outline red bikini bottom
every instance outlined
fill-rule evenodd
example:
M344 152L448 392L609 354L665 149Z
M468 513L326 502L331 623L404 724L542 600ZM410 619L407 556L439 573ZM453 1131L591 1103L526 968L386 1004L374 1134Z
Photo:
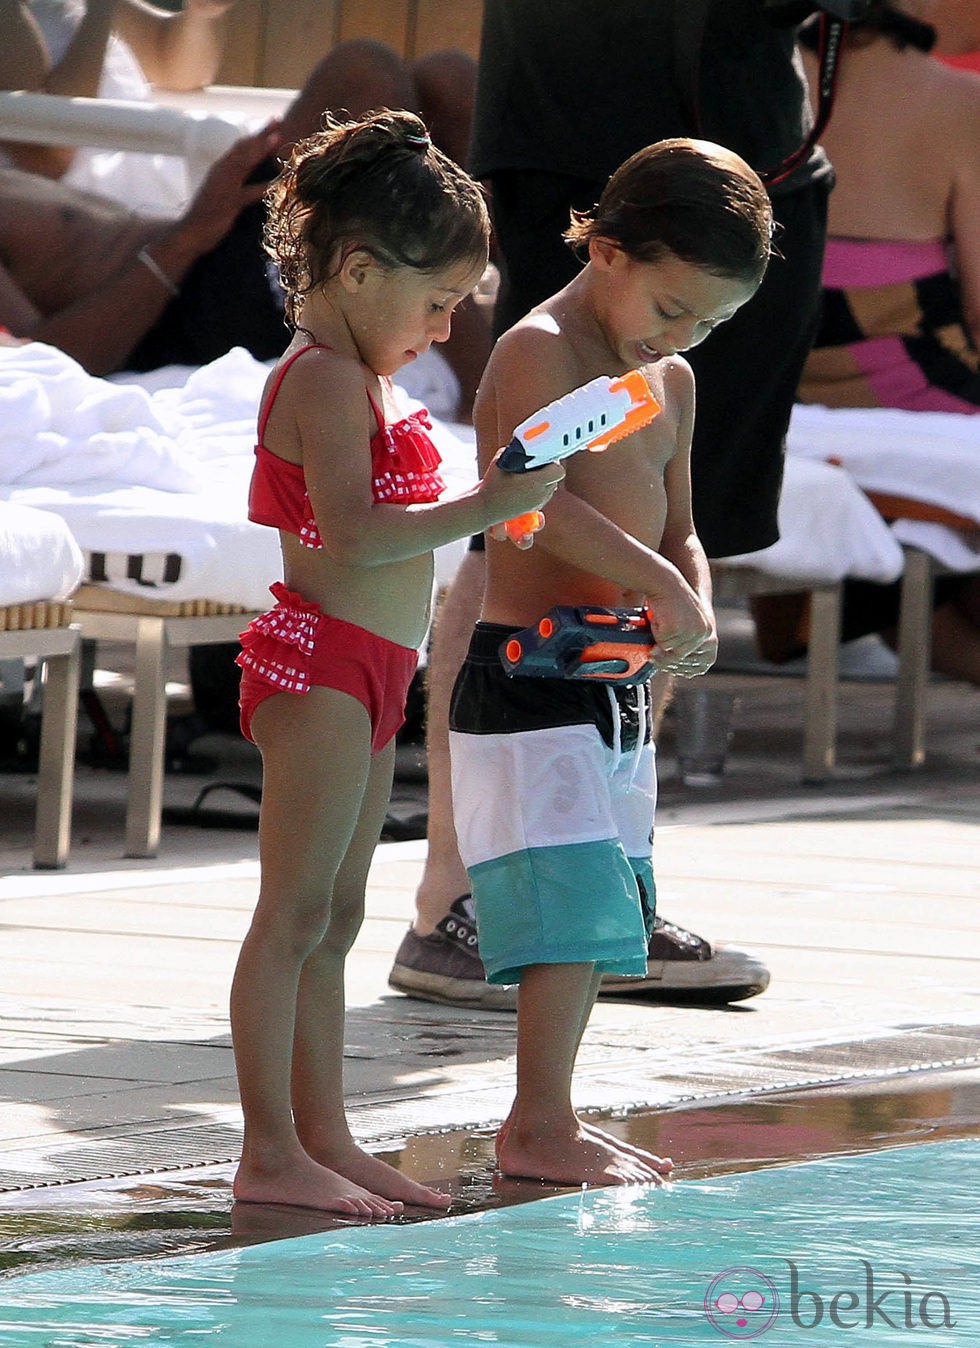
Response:
M314 686L331 687L355 697L367 709L372 727L371 752L374 756L390 741L404 721L407 694L418 663L418 651L393 642L352 623L326 615L318 604L308 602L278 581L269 588L278 602L272 609L254 620L241 634L242 652L236 659L242 670L240 705L242 734L253 743L250 726L256 708L267 698L281 691L304 695Z

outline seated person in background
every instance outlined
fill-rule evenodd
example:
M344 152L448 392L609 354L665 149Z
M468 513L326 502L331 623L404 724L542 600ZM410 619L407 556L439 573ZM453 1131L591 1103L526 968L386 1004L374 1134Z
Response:
M873 1L868 17L850 26L831 121L822 139L837 174L830 202L822 319L800 383L799 401L837 407L883 407L976 414L980 406L980 83L973 74L951 69L930 55L936 35L928 20L942 11L943 0ZM980 578L969 575L939 578L933 632L933 670L980 684ZM806 649L800 630L806 607L805 596L765 596L753 602L760 649L768 659L786 660ZM846 582L843 628L845 641L875 631L893 644L898 610L898 585ZM806 56L810 74L815 74L815 60Z
M0 26L5 38L0 50L0 89L17 89L79 97L97 97L140 101L151 99L155 89L184 91L202 88L214 80L222 56L228 15L235 0L186 0L178 13L137 0L0 0ZM183 161L165 155L28 144L11 141L4 144L3 162L93 190L141 209L156 209L175 215L186 202L188 191Z
M822 320L800 384L800 401L837 406L890 406L914 410L975 412L980 403L977 347L980 343L980 85L971 75L952 70L929 55L936 32L917 16L933 12L942 0L874 0L868 19L851 25L832 117L823 139L838 176L829 209Z
M0 169L0 322L14 334L57 345L92 374L152 370L168 364L204 364L240 344L258 359L273 359L282 349L284 332L282 292L262 247L264 182L248 182L250 175L275 176L278 150L315 131L326 108L357 115L374 106L412 107L422 90L433 95L433 123L453 104L446 91L458 87L460 63L455 53L426 58L427 81L417 87L407 67L390 49L371 42L339 44L318 64L281 122L245 137L216 162L185 211L175 220L137 213L60 182L12 168ZM490 344L489 329L472 300L465 305L446 355L462 383L460 416L466 417Z

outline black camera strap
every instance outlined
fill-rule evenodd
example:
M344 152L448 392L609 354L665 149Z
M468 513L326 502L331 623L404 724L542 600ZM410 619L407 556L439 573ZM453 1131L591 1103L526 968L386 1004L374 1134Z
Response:
M806 161L826 127L831 115L839 70L842 42L848 27L848 22L822 11L818 20L818 61L817 106L813 125L803 144L780 164L759 174L763 181L769 188L783 181Z
M831 114L839 69L842 41L848 26L847 21L821 11L819 15L818 59L819 65L817 108L813 125L803 144L779 164L767 170L759 170L759 175L768 188L781 183L806 161L826 127ZM703 36L709 10L714 0L680 0L674 7L674 55L681 89L692 124L700 136L700 99L699 95Z

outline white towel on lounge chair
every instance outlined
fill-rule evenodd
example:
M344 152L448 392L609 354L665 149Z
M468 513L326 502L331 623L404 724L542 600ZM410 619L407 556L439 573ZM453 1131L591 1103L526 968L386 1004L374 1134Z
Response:
M63 352L40 343L0 348L0 496L55 513L66 521L88 560L88 578L122 592L169 600L204 599L262 609L269 603L268 586L282 571L277 532L247 520L247 497L252 468L258 403L269 368L239 347L200 369L173 367L132 383L121 377L111 381L90 376ZM433 420L433 436L445 460L447 482L452 490L464 489L475 477L475 451L443 423ZM439 550L437 561L440 584L449 578L465 543L453 551ZM425 381L434 388L432 370Z
M55 348L37 341L21 345L0 347L0 484L5 488L57 485L62 487L136 483L169 491L195 491L201 486L201 474L179 415L137 386L113 384L89 375L79 364Z
M832 408L816 405L796 405L786 441L789 456L842 464L864 490L913 499L976 520L980 531L980 416L963 413L921 412L887 408ZM950 569L967 572L980 569L980 540L975 532L956 530L937 524L900 520L892 528L897 541L922 548Z
M0 606L49 600L56 601L67 599L80 583L84 571L82 554L67 525L60 518L47 512L0 500Z
M778 511L779 541L764 550L723 559L727 566L753 569L779 578L795 578L808 585L833 582L848 576L881 582L893 581L904 568L901 547L876 509L845 470L829 464L790 456L786 461Z

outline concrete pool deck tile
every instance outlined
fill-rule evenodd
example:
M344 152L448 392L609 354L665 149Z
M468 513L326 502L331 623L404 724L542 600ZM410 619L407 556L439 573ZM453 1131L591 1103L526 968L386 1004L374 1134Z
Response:
M980 727L975 690L944 683L931 690L929 758L921 771L902 775L887 767L892 690L876 684L848 689L841 705L841 772L818 789L798 783L800 686L789 679L742 690L728 772L719 787L695 793L675 781L666 731L655 861L662 914L710 938L751 949L771 967L773 983L763 996L725 1007L663 1005L637 997L599 1002L583 1043L577 1098L584 1109L623 1114L656 1106L671 1129L678 1109L714 1108L717 1125L737 1100L767 1101L794 1088L844 1083L836 1109L851 1091L938 1074L951 1063L962 1078L980 1061ZM165 825L159 857L141 862L121 859L126 776L83 768L79 772L76 838L68 871L31 872L31 783L0 778L4 810L0 849L0 1213L21 1202L28 1185L35 1203L127 1173L129 1191L154 1189L154 1174L169 1174L177 1206L201 1204L200 1169L214 1163L219 1206L228 1206L229 1163L238 1149L240 1122L227 1019L229 981L257 892L256 833ZM424 853L422 843L382 844L372 867L365 924L349 961L346 1083L355 1133L371 1146L408 1147L414 1172L447 1146L485 1180L491 1133L511 1101L514 1059L514 1016L413 1002L386 986L393 956L410 920ZM167 804L191 804L204 780L167 776ZM254 772L255 761L237 751L221 766L224 781Z

